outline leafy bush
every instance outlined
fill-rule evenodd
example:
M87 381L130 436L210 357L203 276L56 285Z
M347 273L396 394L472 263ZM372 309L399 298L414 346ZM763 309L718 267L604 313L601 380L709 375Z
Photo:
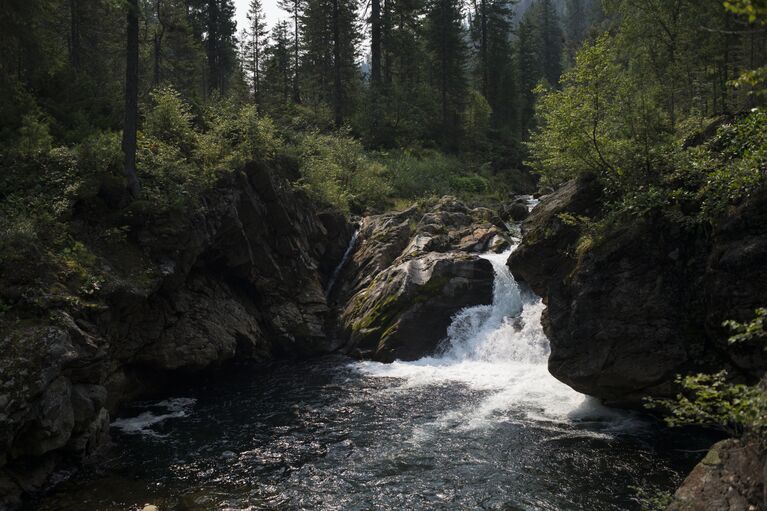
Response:
M254 105L239 106L232 103L222 103L218 109L207 109L207 130L198 138L199 144L195 157L201 165L207 168L214 168L222 170L230 170L238 167L251 160L271 160L282 146L273 122L270 117L259 115Z
M750 196L758 189L764 186L767 172L767 113L762 109L755 109L748 115L720 128L714 137L701 148L690 152L689 164L703 175L703 183L698 194L701 201L701 210L705 217L712 218L724 213L729 206L737 203Z
M359 142L343 132L333 135L325 135L315 132L305 137L301 144L302 174L301 184L317 199L342 211L360 213L369 208L380 209L386 205L391 189L385 179L386 168L368 157Z
M177 147L185 153L189 153L196 145L196 134L193 128L193 118L189 105L183 100L178 92L171 87L164 87L153 91L150 95L154 105L152 109L147 112L144 124L143 131L148 137L152 137L169 145Z
M461 163L458 159L433 150L416 151L412 150L406 150L383 156L381 160L389 170L389 181L396 196L406 198L416 198L431 195L440 195L451 193L451 179L459 175L461 171Z
M658 104L659 91L640 77L641 69L626 66L620 59L613 39L608 35L602 35L592 44L584 46L578 53L575 66L562 75L560 90L537 89L539 96L537 111L540 129L533 134L528 145L530 152L530 166L541 175L545 185L556 185L580 174L593 173L600 175L607 190L616 195L653 181L658 170L665 167L672 139L669 123Z
M701 374L677 378L677 382L684 389L675 399L649 400L646 406L650 408L660 408L670 412L670 416L665 421L672 426L698 425L721 430L733 436L751 435L764 443L767 442L767 388L762 384L752 386L748 385L731 383L726 372L722 371L715 374ZM767 309L761 308L756 311L756 318L747 324L727 320L724 325L730 327L735 333L730 339L731 344L758 339L764 342L767 338L766 325Z

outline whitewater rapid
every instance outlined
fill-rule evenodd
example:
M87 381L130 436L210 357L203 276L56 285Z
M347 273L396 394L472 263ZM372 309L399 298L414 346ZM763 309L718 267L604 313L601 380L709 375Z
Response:
M489 253L481 256L491 262L495 274L492 304L469 307L458 312L454 317L438 354L412 362L396 361L389 364L367 361L351 364L358 371L370 377L398 379L395 390L413 392L422 387L458 384L483 393L481 399L467 402L459 409L447 410L436 423L453 428L468 429L487 427L502 421L571 423L588 421L609 422L611 428L622 429L635 424L634 417L606 408L593 399L577 392L550 375L546 366L550 351L549 342L543 331L540 320L544 306L540 298L517 284L506 263L515 246L500 254Z

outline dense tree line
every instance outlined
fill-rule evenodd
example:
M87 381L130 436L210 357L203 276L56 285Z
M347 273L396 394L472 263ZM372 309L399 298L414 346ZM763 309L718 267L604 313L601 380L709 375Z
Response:
M133 119L123 111L147 103L152 89L170 84L198 111L211 101L225 96L254 103L260 112L278 118L296 107L311 115L316 127L347 127L370 148L391 148L417 145L457 153L473 152L487 155L501 166L519 165L525 157L527 140L539 124L536 108L539 86L558 89L562 71L574 65L580 47L606 31L634 81L645 91L655 88L651 95L665 115L663 129L672 130L691 116L704 117L756 105L760 99L732 85L744 71L757 69L764 63L767 47L764 28L725 11L718 0L520 0L372 0L363 4L358 0L281 0L286 17L267 30L261 0L251 0L246 25L237 36L232 0L28 0L4 2L0 33L0 113L4 120L0 138L7 140L44 123L56 140L73 143L94 130L120 130ZM130 78L125 89L124 77L132 75L130 53L137 54L134 102Z

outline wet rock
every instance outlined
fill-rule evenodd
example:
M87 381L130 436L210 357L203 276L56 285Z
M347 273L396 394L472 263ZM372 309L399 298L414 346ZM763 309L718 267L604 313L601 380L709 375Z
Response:
M119 211L123 199L105 184L99 195L83 198L76 211L78 231L103 230L104 215L114 215L118 224L130 227L128 236L116 246L100 246L96 252L103 271L98 291L86 297L87 306L52 300L44 317L35 315L5 327L0 338L0 487L14 491L1 505L17 501L19 493L39 491L63 454L71 460L82 459L98 451L108 438L109 410L142 392L157 389L179 372L192 373L235 359L265 360L276 356L301 357L332 351L339 343L328 333L335 316L325 300L323 286L351 237L352 227L341 215L327 213L320 217L306 194L293 190L258 163L227 175L201 199L201 208L189 214L173 211L157 212L140 200ZM33 277L19 273L21 281L12 285L30 285Z
M509 222L519 222L525 220L529 215L528 205L523 201L516 201L502 206L499 213L502 220Z
M505 234L497 225L501 223L492 211L482 208L472 209L451 197L446 197L431 206L413 207L402 212L363 218L361 224L359 246L340 279L335 301L345 304L341 316L341 325L350 347L359 355L385 361L397 359L412 360L434 352L445 335L452 315L467 306L492 303L493 265L476 255L509 242Z
M707 511L711 510L732 511L756 511L764 509L767 504L765 492L765 455L756 443L732 439L722 441L714 445L702 461L694 468L674 495L672 503L666 511Z

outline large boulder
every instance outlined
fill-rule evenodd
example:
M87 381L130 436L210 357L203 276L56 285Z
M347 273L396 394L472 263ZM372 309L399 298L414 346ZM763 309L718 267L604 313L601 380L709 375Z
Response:
M524 242L508 261L515 278L527 282L548 306L541 320L551 343L550 373L577 390L614 404L641 407L645 396L664 397L676 394L675 376L681 374L727 369L733 376L757 379L767 365L763 350L751 345L729 346L721 323L726 319L748 320L758 306L763 306L767 283L767 270L761 262L767 260L767 202L764 195L751 199L711 232L671 218L657 211L615 224L594 237L582 231L583 220L599 213L600 197L596 180L585 178L571 182L543 200L524 224Z
M397 359L412 360L433 353L445 336L452 316L464 307L491 303L494 276L491 264L478 254L508 244L500 220L492 211L482 208L470 208L453 198L446 197L431 206L416 206L401 212L363 218L361 223L358 248L342 273L333 300L342 305L341 328L355 354L384 361Z

